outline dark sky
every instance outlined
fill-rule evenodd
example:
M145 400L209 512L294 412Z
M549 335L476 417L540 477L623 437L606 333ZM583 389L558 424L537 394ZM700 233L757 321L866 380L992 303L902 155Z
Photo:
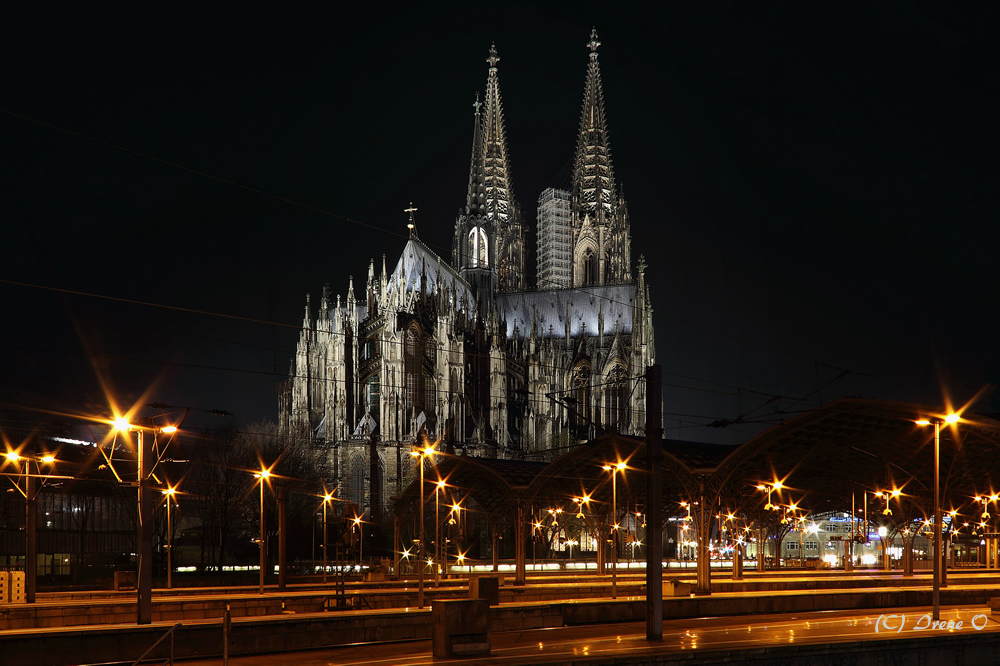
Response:
M92 9L9 14L0 21L5 74L0 95L0 158L3 162L0 399L6 409L41 407L67 413L101 410L100 374L123 404L139 399L232 412L243 423L276 416L275 385L287 371L308 291L316 298L325 282L344 295L350 274L361 291L370 257L394 264L405 240L405 206L414 201L420 237L446 256L467 185L474 93L485 88L487 48L496 42L516 195L533 227L537 195L548 185L566 186L576 138L591 26L596 25L615 168L629 202L635 256L646 255L655 313L658 360L664 367L667 436L737 442L761 426L702 427L708 420L735 417L780 394L754 416L846 395L941 403L943 390L960 404L1000 377L998 333L998 44L989 19L942 5L922 9L880 7L848 13L791 2L760 7L737 3L649 9L600 2L490 5L415 3L407 9L373 3L370 13L302 12L273 8L93 14ZM1000 402L987 387L978 410L1000 412ZM136 301L104 301L67 290Z

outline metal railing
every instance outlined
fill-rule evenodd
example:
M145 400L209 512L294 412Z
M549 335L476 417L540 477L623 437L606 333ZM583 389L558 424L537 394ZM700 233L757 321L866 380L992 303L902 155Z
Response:
M174 633L176 629L182 627L182 623L178 623L174 625L165 633L132 664L132 666L137 666L163 641L169 637L170 639L170 655L166 663L172 666L174 662Z

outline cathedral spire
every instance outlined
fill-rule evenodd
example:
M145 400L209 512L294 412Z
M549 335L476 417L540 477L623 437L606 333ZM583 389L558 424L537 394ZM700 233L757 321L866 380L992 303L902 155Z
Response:
M514 204L510 181L510 172L502 104L499 85L497 63L500 59L493 43L487 61L490 65L485 98L483 122L484 158L487 213L499 227L505 226L510 219Z
M597 49L601 43L594 28L588 43L590 59L587 71L577 146L573 170L573 191L580 217L588 213L595 222L602 221L603 215L598 212L610 213L617 200L609 139L606 124L603 94Z
M466 216L485 215L486 209L486 180L484 162L484 150L483 123L480 111L481 104L478 92L474 105L475 111L474 132L467 201L465 212Z

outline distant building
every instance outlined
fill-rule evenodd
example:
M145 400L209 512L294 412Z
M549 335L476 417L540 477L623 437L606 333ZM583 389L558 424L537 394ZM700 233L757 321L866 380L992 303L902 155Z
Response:
M391 270L371 262L363 291L357 292L351 278L345 299L324 289L316 311L308 295L296 354L278 406L282 425L291 432L304 433L328 452L328 482L339 486L339 496L357 503L376 522L387 522L388 499L401 490L416 468L408 452L422 435L459 454L500 458L550 460L593 435L597 428L612 428L624 434L644 435L646 419L644 371L655 359L652 311L642 258L632 266L628 209L614 176L606 122L595 31L589 43L590 53L570 193L548 190L540 197L538 290L530 289L525 263L525 227L511 181L495 48L491 48L485 99L474 104L473 146L466 203L455 223L450 262L420 241L415 228Z

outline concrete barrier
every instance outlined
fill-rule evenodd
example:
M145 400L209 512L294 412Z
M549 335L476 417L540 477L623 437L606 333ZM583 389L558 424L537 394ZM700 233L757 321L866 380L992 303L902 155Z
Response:
M469 579L469 598L474 599L484 599L488 601L491 606L500 604L499 588L500 584L499 577L493 576L476 576Z
M136 588L136 571L116 571L114 574L114 591L133 590Z
M466 600L434 600L432 607L432 624L433 628L432 645L434 657L452 658L489 655L491 650L490 637L490 610L488 601L484 599L470 599Z
M662 583L662 595L665 597L673 597L690 596L693 592L693 588L692 584L679 581L675 579L665 579Z

